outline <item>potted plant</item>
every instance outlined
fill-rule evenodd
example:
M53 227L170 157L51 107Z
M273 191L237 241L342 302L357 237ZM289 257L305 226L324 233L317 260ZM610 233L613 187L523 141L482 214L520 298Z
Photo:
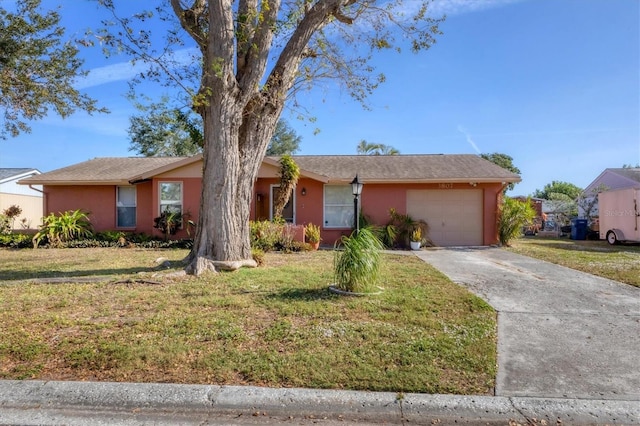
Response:
M312 224L314 223L309 223L305 228L305 239L308 244L310 244L313 249L316 250L318 249L321 240L320 235L320 230L319 226Z
M416 227L412 232L410 238L410 246L412 250L419 250L421 246L422 238L422 232L420 227Z

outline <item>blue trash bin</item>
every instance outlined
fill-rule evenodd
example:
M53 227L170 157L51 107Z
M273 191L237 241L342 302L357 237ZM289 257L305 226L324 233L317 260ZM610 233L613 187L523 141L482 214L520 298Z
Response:
M574 240L586 240L587 232L587 219L571 219L571 231L570 238Z

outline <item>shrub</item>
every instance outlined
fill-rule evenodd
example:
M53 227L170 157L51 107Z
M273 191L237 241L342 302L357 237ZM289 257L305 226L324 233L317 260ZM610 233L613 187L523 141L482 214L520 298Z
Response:
M268 221L252 221L250 224L250 241L252 247L267 252L275 249L276 245L280 238L282 231L282 226Z
M119 242L121 238L125 238L126 240L126 233L121 231L103 231L95 234L95 236L97 240L109 242Z
M43 218L43 224L40 229L33 238L33 245L35 249L41 241L46 238L49 244L53 246L59 246L63 243L71 240L92 237L92 226L89 219L88 214L79 210L67 211L56 216L52 213Z
M306 248L304 243L294 240L295 231L292 225L282 221L277 220L273 222L267 221L254 221L250 222L250 241L252 249L259 249L265 252L276 250L287 252L296 252L305 250Z
M498 222L498 233L500 244L509 246L510 241L521 236L524 225L530 223L536 215L536 211L532 208L529 198L525 201L520 201L505 196L503 202L500 207Z
M32 236L27 234L13 233L12 234L4 235L0 234L0 247L17 248L24 248L32 246Z
M181 228L183 216L180 212L171 211L167 209L158 217L154 218L154 228L158 229L164 234L165 240L169 240L169 235L175 235L176 231Z
M10 235L12 231L12 223L11 219L7 216L3 214L0 214L0 235Z
M264 265L265 257L265 253L263 250L256 248L252 248L252 257L255 262L256 260L256 262L258 266L262 266Z
M17 217L22 213L22 209L16 205L12 205L4 210L0 215L0 235L8 235L12 233L13 228L16 217Z
M291 224L286 223L280 226L280 234L275 246L276 249L285 252L300 251L300 246L294 240L295 230Z
M383 244L369 228L364 228L357 232L353 232L350 237L343 236L340 241L340 246L344 249L336 251L334 259L334 272L336 287L342 290L352 292L371 292L374 288L379 278L380 265L381 259L380 250L384 248Z

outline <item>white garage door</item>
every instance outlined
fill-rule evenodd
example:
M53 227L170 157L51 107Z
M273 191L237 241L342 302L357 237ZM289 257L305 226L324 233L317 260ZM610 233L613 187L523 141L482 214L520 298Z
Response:
M483 237L482 190L475 189L463 190L443 189L441 190L407 190L407 213L415 220L421 219L426 221L430 228L429 237L438 246L460 246L483 245Z

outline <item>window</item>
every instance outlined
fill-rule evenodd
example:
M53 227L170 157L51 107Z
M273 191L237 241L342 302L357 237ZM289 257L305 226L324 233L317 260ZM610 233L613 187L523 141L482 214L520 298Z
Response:
M178 213L182 213L182 182L162 182L159 184L160 196L159 208L161 214L166 211Z
M127 227L136 227L136 187L130 186L119 186L117 189L117 198L116 202L117 208L116 223L116 227L124 228Z
M354 198L350 185L326 185L324 188L324 226L331 228L352 228L354 221Z

